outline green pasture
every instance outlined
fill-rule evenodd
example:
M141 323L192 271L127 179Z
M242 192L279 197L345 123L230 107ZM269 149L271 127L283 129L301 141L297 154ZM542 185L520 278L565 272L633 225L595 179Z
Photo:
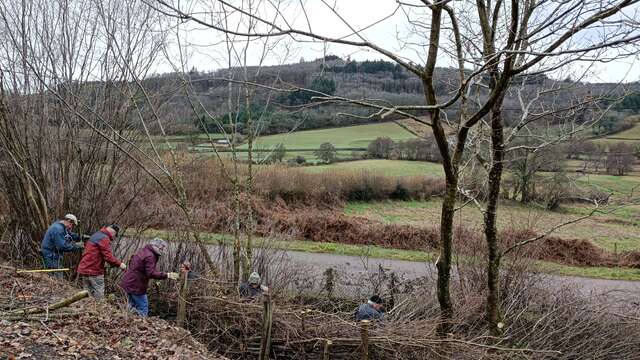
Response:
M593 140L597 143L604 144L611 144L617 142L636 143L640 143L640 117L636 117L636 121L634 126L632 128L600 138Z
M295 149L318 149L322 143L328 142L333 144L337 148L366 148L370 142L379 137L389 137L395 140L405 140L415 138L415 136L395 123L388 122L384 123L361 125L346 127L300 131L259 137L256 142L256 148L272 148L282 143L286 148ZM245 143L242 148L247 148Z
M370 142L379 137L389 137L395 140L405 140L415 138L411 133L395 123L389 122L384 123L370 124L345 127L300 131L296 131L288 133L263 136L258 137L254 143L254 149L271 149L282 143L288 149L305 149L314 150L319 148L322 143L328 142L333 144L337 149L352 148L366 148ZM210 145L202 143L197 147L205 149ZM248 145L246 143L238 148L248 150Z
M601 212L579 222L562 227L553 232L553 236L569 239L580 239L587 240L610 252L640 250L640 205L624 206L612 205L601 208ZM430 201L414 201L352 202L345 205L344 213L351 216L359 216L385 223L396 223L422 227L436 227L440 221L442 200L436 197ZM560 224L578 218L591 212L593 207L585 205L564 206L562 210L552 212L540 207L512 202L502 202L498 209L498 229L507 229L532 230L538 233L543 233ZM455 224L482 231L483 215L481 211L471 204L458 209L455 218Z
M386 160L372 159L370 160L362 160L342 162L337 163L305 167L304 171L311 173L320 173L330 171L343 171L360 172L365 171L381 175L392 176L413 176L424 175L432 177L443 177L444 175L441 164L427 162L396 160Z
M630 195L633 193L637 197L640 193L640 175L633 173L631 175L619 176L600 174L588 174L577 177L575 181L578 186L591 186L603 191L617 195Z

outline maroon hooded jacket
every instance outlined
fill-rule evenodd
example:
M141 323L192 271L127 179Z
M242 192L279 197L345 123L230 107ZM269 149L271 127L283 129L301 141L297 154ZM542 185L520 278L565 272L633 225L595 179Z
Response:
M159 254L154 251L151 245L148 244L139 250L131 259L127 269L120 283L120 287L126 292L135 295L144 295L147 291L149 279L166 279L168 274L156 270L156 264L159 258Z
M78 274L89 276L96 276L104 274L104 265L105 261L115 267L120 266L121 262L113 255L110 244L112 236L106 228L102 228L101 230L93 234L85 244L84 250L77 270Z

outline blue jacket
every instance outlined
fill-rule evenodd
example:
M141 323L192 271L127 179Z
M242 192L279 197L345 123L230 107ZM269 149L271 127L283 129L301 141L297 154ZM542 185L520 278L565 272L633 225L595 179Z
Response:
M59 259L64 252L81 251L82 247L72 243L72 241L79 241L80 237L77 234L69 232L61 222L56 222L51 225L45 234L41 244L41 251L43 256L52 259Z
M253 299L255 298L263 293L263 290L261 286L255 287L251 286L248 282L244 282L240 285L239 289L240 297L245 298Z
M371 305L368 302L359 306L355 313L355 317L357 321L366 320L372 320L383 319L384 313L377 310Z

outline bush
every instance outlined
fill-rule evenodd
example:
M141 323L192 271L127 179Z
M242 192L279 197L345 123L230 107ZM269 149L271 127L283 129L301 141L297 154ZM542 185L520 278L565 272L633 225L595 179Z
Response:
M369 158L385 159L389 159L392 153L396 146L395 142L391 138L387 137L378 137L369 144L367 150L367 154Z
M395 190L390 194L390 198L392 199L406 201L411 200L411 196L408 189L399 181L398 180Z
M314 151L314 155L320 160L326 163L331 163L335 161L337 156L337 152L335 146L329 142L321 143L319 150Z
M634 163L634 149L632 145L624 143L615 143L610 148L607 155L606 164L607 173L614 175L622 176L631 171Z

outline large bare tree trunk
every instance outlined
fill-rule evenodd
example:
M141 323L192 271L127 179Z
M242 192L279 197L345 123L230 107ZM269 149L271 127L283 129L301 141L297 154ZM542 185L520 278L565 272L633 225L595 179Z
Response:
M453 247L453 226L455 211L455 205L457 196L457 178L448 181L446 185L446 190L443 201L441 213L440 240L441 244L440 255L436 265L438 270L437 289L437 294L443 320L443 325L440 329L442 333L446 333L450 331L450 327L448 323L453 314L453 305L450 292L450 282Z
M489 172L488 185L488 196L484 220L484 229L488 250L487 279L488 292L487 297L487 318L492 335L496 336L500 335L500 328L499 324L502 320L500 309L500 254L498 232L496 223L498 202L503 171L504 149L504 141L502 119L500 109L502 105L501 102L493 108L491 115L491 125L492 165Z

